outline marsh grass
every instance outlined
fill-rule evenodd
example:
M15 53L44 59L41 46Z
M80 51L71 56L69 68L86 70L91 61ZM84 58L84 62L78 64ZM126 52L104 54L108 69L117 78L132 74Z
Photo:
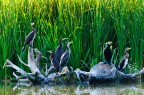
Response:
M21 51L25 37L31 30L30 22L35 22L35 26L38 32L37 36L35 40L34 47L36 47L44 53L42 54L48 58L50 56L45 51L51 50L55 50L58 45L58 39L62 37L68 37L69 41L73 41L73 44L71 46L71 57L68 63L75 68L88 69L92 66L100 61L104 60L103 54L103 50L105 42L109 41L113 41L113 52L114 50L113 58L113 62L117 65L124 54L124 49L127 47L131 47L130 55L129 68L141 69L143 67L144 41L144 1L142 0L81 0L1 0L0 3L0 65L0 72L1 70L0 78L4 78L6 76L11 76L11 69L2 69L3 64L7 58L28 72L30 70L18 62L17 54L19 54L22 59L27 62L27 49L22 53ZM46 61L43 58L41 61L41 66L45 66ZM131 73L133 69L130 69Z

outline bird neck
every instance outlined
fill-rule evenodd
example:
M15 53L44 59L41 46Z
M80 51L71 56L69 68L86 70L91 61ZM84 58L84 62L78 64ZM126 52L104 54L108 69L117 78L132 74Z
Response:
M110 48L110 45L107 45L106 48Z
M128 51L125 51L125 58L128 58L129 56L129 55Z
M36 33L36 30L33 26L32 31Z
M70 48L68 44L66 47L68 52L69 51L70 53Z
M60 46L62 46L62 41L59 41Z
M54 55L52 55L51 54L50 59L53 59L54 57Z
M125 54L128 54L128 52L129 51L125 50Z
M69 45L66 46L67 50L69 50Z

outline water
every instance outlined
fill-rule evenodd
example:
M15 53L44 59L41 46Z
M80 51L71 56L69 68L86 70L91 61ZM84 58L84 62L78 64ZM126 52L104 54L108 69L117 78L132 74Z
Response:
M15 86L12 84L1 84L0 87L0 95L144 95L144 86L139 84L129 84L125 85L119 84L109 85L111 84L104 85L100 84L102 85L86 85L88 84L84 85L61 85L45 86Z

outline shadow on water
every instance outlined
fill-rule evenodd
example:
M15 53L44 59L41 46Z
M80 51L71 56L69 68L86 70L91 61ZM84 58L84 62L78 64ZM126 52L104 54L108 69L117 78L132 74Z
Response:
M144 88L143 84L111 84L113 85L107 84L91 85L86 84L76 85L53 85L45 86L47 85L41 86L31 86L27 84L26 86L15 86L12 84L10 84L0 83L0 95L144 95Z

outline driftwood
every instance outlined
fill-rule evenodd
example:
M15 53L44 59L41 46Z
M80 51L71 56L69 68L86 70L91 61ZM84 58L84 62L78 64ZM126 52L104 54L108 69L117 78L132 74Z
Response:
M29 83L36 84L61 83L75 83L79 82L77 80L78 78L80 82L87 82L92 83L107 82L111 81L112 82L124 82L132 80L133 81L138 80L140 75L143 74L144 74L144 68L140 71L136 73L132 74L125 74L117 70L114 64L111 65L111 66L107 64L103 64L103 62L100 62L92 67L90 70L90 72L86 72L79 69L76 69L73 73L73 71L70 72L67 67L63 68L62 72L60 73L53 72L53 69L55 72L55 70L54 66L50 66L48 70L47 67L47 63L46 66L46 73L44 76L42 73L39 66L40 63L39 63L41 56L42 58L42 53L36 49L33 50L33 48L29 47L28 54L28 64L24 63L20 58L18 55L18 57L19 61L26 66L30 68L31 72L32 73L29 73L23 70L17 66L7 59L4 65L4 67L10 67L14 69L23 76L18 76L14 71L13 74L18 81L23 83L27 82ZM34 51L36 54L36 59L34 56ZM33 41L31 43L33 46Z
M40 60L42 56L42 54L38 49L34 49L32 48L33 46L33 40L30 44L32 47L29 47L28 52L28 64L24 63L18 55L18 58L21 63L29 68L30 68L31 72L30 73L23 70L17 66L7 59L4 65L4 67L10 67L16 70L16 72L20 73L23 76L18 76L14 71L13 73L14 77L20 82L29 82L35 84L40 84L57 83L77 83L79 78L80 82L98 83L100 82L98 81L105 82L111 81L114 82L121 82L129 80L135 80L139 79L138 75L144 74L144 68L140 71L136 73L132 74L125 74L117 70L114 64L108 65L109 64L104 64L104 62L100 62L92 67L90 70L90 72L86 72L79 69L75 69L77 70L73 71L73 68L70 72L69 70L67 67L67 66L62 69L62 72L58 73L52 71L55 69L54 66L50 66L48 70L47 65L46 63L46 68L45 75L43 74L39 65L40 64ZM34 56L34 51L36 55L36 57L34 57Z
M36 49L34 49L34 50L36 54L36 58L34 58L34 55L33 48L29 47L28 54L28 64L24 63L20 58L18 55L18 57L19 61L26 66L30 68L31 72L32 73L28 73L12 63L12 62L7 59L4 65L4 67L10 67L14 69L22 75L23 77L16 75L13 71L13 75L15 76L18 81L31 81L32 83L36 83L40 84L38 83L42 84L47 82L47 80L43 75L40 70L39 66L39 62L42 55L42 53ZM31 43L32 47L33 45L33 40Z
M6 67L10 67L16 70L16 72L20 73L23 76L19 76L14 72L13 71L13 76L15 77L18 82L27 83L38 84L59 83L70 83L75 81L69 81L72 77L73 79L74 73L69 72L69 71L66 66L63 68L61 73L56 73L55 70L54 66L50 66L48 70L47 65L46 63L46 69L45 74L44 76L40 68L39 63L40 65L40 60L42 56L42 54L39 50L31 48L33 47L33 40L30 44L32 47L29 47L28 52L28 64L27 64L21 60L22 59L18 56L19 61L25 66L29 68L30 68L31 72L30 73L25 71L17 66L13 63L7 59L5 63L4 64L3 68ZM34 51L36 55L36 57L34 57L34 56ZM74 80L76 80L75 78Z
M77 80L78 78L80 82L87 82L92 83L107 82L111 81L112 82L124 82L132 80L133 81L138 80L140 75L143 74L144 74L144 68L140 71L136 73L132 74L125 74L117 70L114 64L111 65L111 66L107 64L103 64L103 62L100 62L92 67L90 71L91 72L86 72L79 69L77 69L74 71L75 73L69 71L67 67L63 68L62 72L60 73L56 73L52 71L55 70L54 66L50 66L48 70L47 67L47 63L46 66L46 73L44 76L40 70L39 63L41 56L42 58L42 53L36 49L33 50L33 48L29 47L28 54L28 64L24 63L20 58L18 55L18 57L19 61L26 66L30 68L31 72L32 73L29 73L23 70L17 66L7 59L4 65L4 67L10 67L14 69L19 73L23 76L21 76L15 75L17 74L13 72L13 74L18 81L23 83L28 82L35 84L59 83L75 83L79 82ZM34 51L36 54L36 59L34 56ZM31 44L33 45L33 41Z

